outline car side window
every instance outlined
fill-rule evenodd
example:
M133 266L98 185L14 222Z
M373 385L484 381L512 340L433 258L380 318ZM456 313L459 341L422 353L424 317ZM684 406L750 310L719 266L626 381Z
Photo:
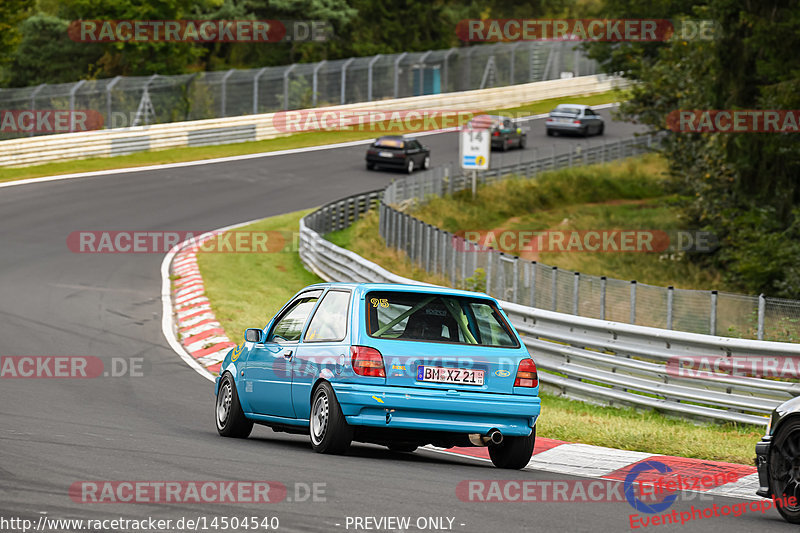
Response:
M595 113L590 109L585 109L584 114L587 116L595 116Z
M417 150L421 148L420 143L417 141L410 141L408 144L409 151L410 150Z
M298 297L281 317L272 329L270 336L270 340L274 342L294 342L299 341L303 328L322 291L312 291Z
M349 305L350 301L350 292L344 291L331 290L323 298L314 314L304 337L304 342L341 341L345 338L347 330Z

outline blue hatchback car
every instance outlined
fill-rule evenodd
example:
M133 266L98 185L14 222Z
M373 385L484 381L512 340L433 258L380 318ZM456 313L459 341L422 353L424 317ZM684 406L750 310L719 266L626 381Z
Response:
M353 440L384 445L397 452L410 452L427 443L444 448L459 446L486 446L496 467L518 469L528 464L533 451L540 406L537 367L495 299L484 294L419 285L327 283L309 286L295 295L263 329L246 329L244 342L226 355L216 382L216 426L221 436L247 438L255 422L280 431L309 434L314 451L322 453L345 453Z

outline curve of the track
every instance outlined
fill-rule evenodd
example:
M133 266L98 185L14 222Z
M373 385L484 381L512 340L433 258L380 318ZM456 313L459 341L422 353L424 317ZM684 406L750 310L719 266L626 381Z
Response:
M89 355L104 358L144 358L143 377L78 379L0 379L0 517L115 518L204 516L279 516L283 531L345 531L346 516L453 516L455 531L619 531L629 529L627 503L566 504L465 503L456 498L456 484L465 479L570 479L542 472L505 472L477 462L428 452L397 456L380 447L356 445L347 457L314 455L305 437L284 435L258 426L250 439L238 441L217 437L212 418L213 392L210 383L183 363L162 337L159 266L163 256L155 254L92 255L71 253L65 244L68 233L81 230L204 230L318 205L355 192L379 188L400 174L365 171L362 146L212 164L7 187L0 190L0 355ZM327 502L285 502L273 505L223 504L82 504L70 500L68 487L81 480L275 480L292 488L295 482L326 483ZM774 514L707 520L697 525L708 531L784 530L788 527ZM457 159L457 135L450 133L424 137L438 164ZM541 121L533 121L528 144L549 153L551 145L562 151L584 139L546 138ZM604 140L631 136L636 127L609 121ZM676 504L677 509L689 508L690 502ZM730 499L716 497L715 502L732 503Z

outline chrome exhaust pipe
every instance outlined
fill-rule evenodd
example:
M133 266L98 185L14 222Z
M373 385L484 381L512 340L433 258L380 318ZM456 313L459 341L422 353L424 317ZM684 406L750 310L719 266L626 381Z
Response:
M475 446L485 447L491 444L497 445L503 442L503 436L500 431L495 429L490 431L487 435L475 434L468 434L469 441Z

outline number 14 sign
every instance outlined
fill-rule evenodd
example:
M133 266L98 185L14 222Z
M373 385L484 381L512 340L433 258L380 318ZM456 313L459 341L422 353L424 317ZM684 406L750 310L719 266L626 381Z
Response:
M488 129L473 129L468 126L461 131L460 140L460 157L462 169L469 170L485 170L489 168L490 143L490 135Z

